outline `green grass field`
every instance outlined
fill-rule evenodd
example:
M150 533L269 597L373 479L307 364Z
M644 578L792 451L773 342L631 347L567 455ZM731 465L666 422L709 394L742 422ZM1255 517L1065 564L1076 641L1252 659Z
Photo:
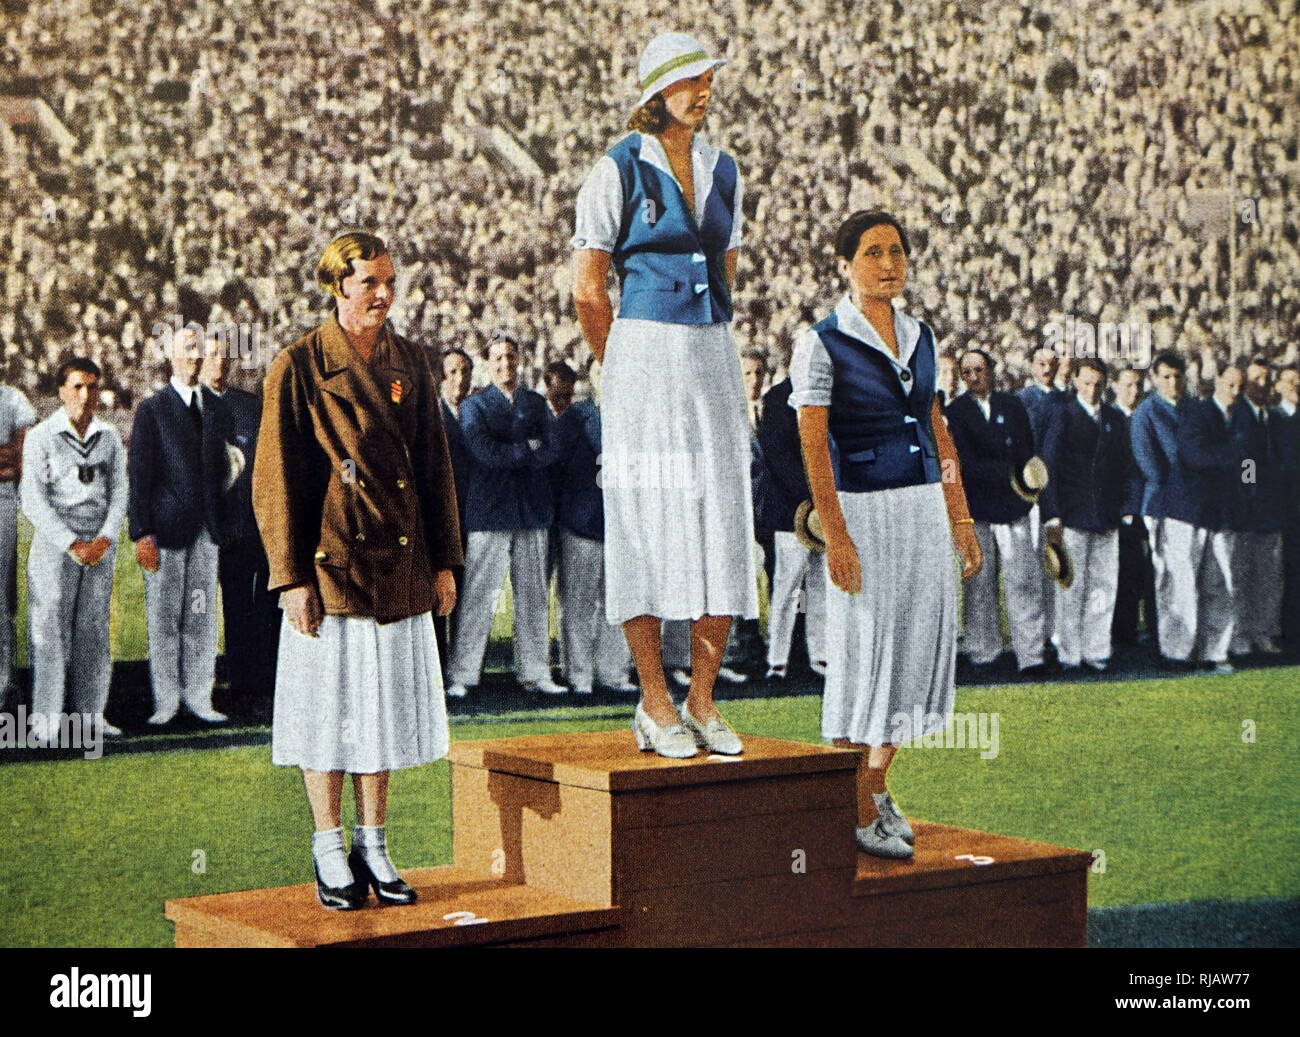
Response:
M1167 681L959 689L958 712L999 714L998 757L982 760L977 749L906 748L900 753L890 783L908 815L1104 852L1106 869L1089 877L1091 905L1300 896L1297 819L1300 814L1300 669L1271 669L1224 678L1198 677ZM271 766L269 746L108 756L102 759L12 764L0 767L6 853L0 857L0 946L167 946L173 938L161 908L167 898L310 881L309 816L297 771ZM393 775L390 841L400 867L449 863L451 848L448 767L441 763ZM740 731L807 741L819 741L818 697L731 701L725 710ZM570 709L540 721L525 714L492 723L457 723L455 740L621 727L605 710ZM1255 742L1243 741L1244 722L1254 722Z

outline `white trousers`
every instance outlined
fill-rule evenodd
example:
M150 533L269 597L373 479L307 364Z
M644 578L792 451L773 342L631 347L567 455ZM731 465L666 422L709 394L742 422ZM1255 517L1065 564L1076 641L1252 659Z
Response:
M513 637L516 676L524 683L550 679L548 623L547 529L474 531L468 535L462 595L448 669L448 682L468 686L478 685L499 592L509 568L513 597L514 624Z
M1003 647L999 626L999 572L1002 578L1006 616L1013 650L1020 670L1042 663L1046 627L1043 603L1042 566L1034 546L1034 534L1031 517L1027 515L1012 523L974 522L974 528L983 556L983 564L978 574L966 582L964 590L964 650L975 664L986 665L998 659Z
M156 572L144 572L150 671L155 713L174 713L182 702L193 711L211 711L217 649L217 590L219 549L205 528L188 548L158 548L160 562Z
M565 677L573 688L591 688L594 680L604 685L619 686L626 683L632 657L621 627L606 621L604 605L604 545L602 541L592 540L562 530L558 584L561 608L561 629Z
M13 621L14 617L10 610L8 590L12 582L16 566L17 532L17 499L0 499L0 707L7 707L11 686L14 645Z
M1191 660L1199 645L1200 658L1212 662L1226 661L1233 634L1234 618L1232 564L1232 534L1225 531L1210 531L1176 519L1146 517L1146 522L1150 535L1157 607L1159 648L1162 655L1173 660Z
M806 642L809 660L815 662L826 661L825 640L826 563L824 554L806 549L791 532L776 531L774 535L775 553L774 584L769 602L768 667L787 666L793 630L802 592Z
M81 565L66 551L37 535L32 542L28 563L29 639L33 678L32 712L48 715L62 713L69 704L72 712L96 715L103 714L109 693L111 674L110 613L116 546L110 546L96 567ZM82 539L93 540L93 534Z
M1077 666L1084 662L1097 665L1107 663L1111 653L1111 627L1118 587L1119 543L1117 530L1101 533L1065 527L1062 532L1063 543L1074 565L1074 579L1069 589L1062 589L1053 582L1055 590L1059 661L1064 666Z
M1265 638L1280 637L1283 582L1282 569L1282 533L1239 532L1232 534L1232 572L1234 589L1234 628L1231 649L1234 653L1244 654L1251 651L1253 642Z

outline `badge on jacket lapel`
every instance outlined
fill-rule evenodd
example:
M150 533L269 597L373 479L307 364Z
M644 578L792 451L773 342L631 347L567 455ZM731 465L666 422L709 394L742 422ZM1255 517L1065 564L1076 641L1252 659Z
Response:
M395 379L390 384L390 395L391 399L394 404L400 404L403 393L403 386L400 379Z

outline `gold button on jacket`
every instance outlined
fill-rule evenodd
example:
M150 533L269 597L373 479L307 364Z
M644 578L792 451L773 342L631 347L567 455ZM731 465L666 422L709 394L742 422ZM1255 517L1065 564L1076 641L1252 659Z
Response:
M382 624L434 610L434 572L463 564L452 471L432 373L422 352L384 326L369 366L360 359L333 317L276 355L266 379L253 486L254 511L270 564L272 592L315 580L326 614L373 617Z

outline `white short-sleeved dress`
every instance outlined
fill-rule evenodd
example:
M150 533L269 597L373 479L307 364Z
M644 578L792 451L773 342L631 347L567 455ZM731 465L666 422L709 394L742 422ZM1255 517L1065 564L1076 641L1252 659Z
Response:
M612 624L646 614L668 619L695 619L705 615L758 616L750 478L751 444L738 356L727 323L692 325L617 318L607 340L601 388L602 435L601 478L605 512L606 613ZM579 194L573 248L614 252L619 237L623 200L617 165L606 155L596 164ZM702 222L719 153L696 134L691 145L697 219ZM672 177L671 166L659 140L642 134L640 157ZM741 241L741 186L738 177L729 250Z
M845 738L860 745L899 744L947 727L954 704L957 633L957 562L941 483L931 483L874 491L837 494L861 567L861 592L851 596L826 577L826 641L828 666L824 690L822 733L825 739ZM832 406L833 365L817 333L810 329L798 336L791 363L791 406ZM900 310L894 311L899 356L896 360L867 319L846 295L835 308L840 331L883 353L897 370L905 369L920 341L920 323ZM915 391L915 379L899 380L907 392Z

